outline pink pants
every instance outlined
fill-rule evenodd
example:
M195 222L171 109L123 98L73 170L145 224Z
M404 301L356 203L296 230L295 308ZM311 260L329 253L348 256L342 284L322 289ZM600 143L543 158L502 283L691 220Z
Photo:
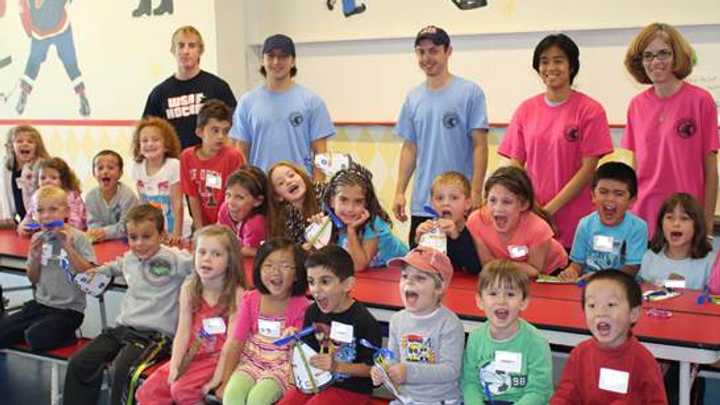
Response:
M284 396L276 405L299 405L303 404L310 405L333 405L344 404L363 405L367 404L370 398L369 394L358 393L334 387L330 387L316 394L305 394L294 388L289 390Z
M183 374L170 386L167 381L169 374L170 362L168 362L155 371L142 385L136 394L136 398L141 405L194 405L198 403L202 403L203 397L202 390L202 386L212 378L218 359L216 356L212 356L193 359Z

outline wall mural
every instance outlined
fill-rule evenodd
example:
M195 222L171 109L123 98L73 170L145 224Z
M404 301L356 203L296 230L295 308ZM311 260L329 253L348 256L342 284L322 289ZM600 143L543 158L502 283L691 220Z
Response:
M360 3L355 0L342 0L342 10L345 17L347 18L357 14L360 14L366 11L367 7L366 4ZM334 10L334 7L337 0L326 0L326 5L329 11Z
M156 16L160 16L166 13L172 15L174 11L174 0L161 0L160 4L154 9L152 9L152 0L140 0L140 1L136 9L132 11L131 15L134 17L150 16L151 14Z

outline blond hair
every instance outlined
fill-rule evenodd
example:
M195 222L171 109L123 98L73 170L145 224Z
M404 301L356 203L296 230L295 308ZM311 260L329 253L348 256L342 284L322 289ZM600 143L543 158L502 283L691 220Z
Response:
M53 185L49 185L38 188L33 195L33 199L36 206L40 201L53 200L61 200L66 207L68 205L67 198L67 192L61 188Z
M179 34L194 35L198 38L198 42L201 55L204 51L204 42L201 34L195 27L190 25L185 25L187 26L182 26L175 30L171 38L171 47L170 49L172 54L175 54L176 50L176 38Z
M529 297L530 280L527 274L514 262L507 260L494 260L484 265L479 276L477 293L481 294L483 290L497 286L505 288L519 289L522 293L524 298Z
M12 171L16 169L16 162L13 145L16 136L23 134L29 134L36 146L35 155L36 159L46 159L50 157L46 149L40 133L36 128L30 125L19 125L9 129L6 136L5 149L6 149L5 160L5 165L8 170Z
M471 186L469 181L465 175L459 172L455 171L447 171L437 176L433 181L431 188L431 196L435 193L437 188L443 186L448 186L452 185L457 186L461 189L464 195L469 198L471 193Z
M672 69L675 76L681 80L689 76L693 68L694 51L688 42L677 29L668 24L655 22L650 24L642 29L633 40L629 46L625 58L624 63L628 71L639 83L646 84L652 84L652 80L648 77L643 64L642 55L645 50L654 39L659 38L671 47L673 54L673 65Z

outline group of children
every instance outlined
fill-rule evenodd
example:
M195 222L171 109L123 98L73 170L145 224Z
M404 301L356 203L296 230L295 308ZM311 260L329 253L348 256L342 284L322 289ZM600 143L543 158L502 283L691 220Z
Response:
M37 287L36 296L18 312L0 319L0 348L25 339L33 350L45 350L70 343L83 320L86 298L74 279L82 273L122 276L128 286L117 321L69 360L63 400L68 404L97 404L105 363L112 362L112 404L134 397L142 404L198 403L211 391L228 403L361 403L370 397L374 385L387 384L409 403L567 403L621 400L630 403L665 403L665 393L658 364L630 332L638 318L641 299L637 280L660 284L672 279L691 289L717 289L720 277L713 273L717 253L709 241L701 205L687 193L674 194L663 203L648 250L648 224L628 211L636 198L638 186L633 168L615 161L599 166L591 183L595 211L580 221L569 256L555 236L552 221L536 204L532 182L524 170L513 166L499 168L484 182L485 204L472 212L469 180L457 172L445 172L433 182L428 210L436 217L417 226L417 248L411 250L392 233L390 218L378 200L369 171L355 162L334 174L326 183L313 183L304 169L288 162L277 163L267 172L244 164L244 157L227 140L232 112L220 101L210 100L200 110L196 132L203 142L182 152L172 126L158 117L143 119L134 131L132 176L137 194L120 182L124 161L115 151L103 150L93 158L93 173L99 185L81 198L78 179L62 158L49 158L38 131L28 125L14 128L8 135L1 218L6 226L17 221L18 234L31 236L26 273ZM574 349L553 395L552 366L548 341L519 315L528 303L530 279L551 273L566 281L586 280L582 304L592 338ZM352 298L355 271L388 266L401 267L399 290L405 309L392 316L387 347L394 355L380 351L381 337L377 322L363 305ZM470 335L465 348L463 327L457 316L441 304L446 290L456 271L479 274L476 301L489 320ZM294 346L273 343L282 337L296 337L315 350L305 365L331 374L330 386L310 394L295 387L290 360ZM126 237L130 250L117 260L97 266L91 242ZM329 245L316 250L306 234L309 223L333 225ZM171 359L136 390L144 368L166 356ZM251 286L245 280L243 257L254 257ZM174 246L187 237L194 228L192 253ZM193 219L186 218L184 204L186 198ZM297 335L310 326L314 332Z

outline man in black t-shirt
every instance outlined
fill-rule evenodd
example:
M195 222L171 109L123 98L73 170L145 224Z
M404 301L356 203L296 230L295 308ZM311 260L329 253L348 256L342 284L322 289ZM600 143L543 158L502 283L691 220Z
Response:
M177 71L153 89L149 94L142 117L155 116L168 120L176 129L182 149L199 144L200 140L195 134L197 114L205 100L212 99L220 99L233 109L236 105L236 100L228 84L220 78L200 69L200 58L204 50L204 43L201 35L197 29L191 26L184 26L177 29L172 36L171 50L177 61Z

